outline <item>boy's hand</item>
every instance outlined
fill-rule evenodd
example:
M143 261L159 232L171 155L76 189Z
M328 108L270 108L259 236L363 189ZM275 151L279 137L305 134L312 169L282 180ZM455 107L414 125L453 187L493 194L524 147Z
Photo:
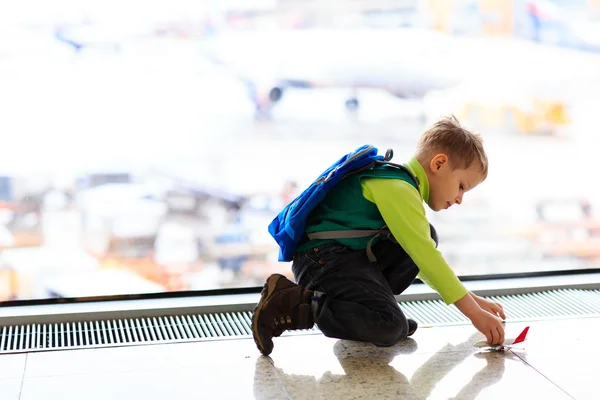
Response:
M457 308L466 316L471 320L475 328L485 335L488 343L491 345L498 345L504 343L504 328L501 319L497 316L483 309L475 299L476 296L470 293L468 293L454 303Z
M500 303L494 302L480 297L472 293L470 293L472 297L482 309L494 315L499 317L503 320L507 319L506 318L503 308Z
M475 313L471 318L471 320L476 329L486 336L487 342L491 345L498 345L503 344L505 339L504 332L504 328L501 319L494 315L480 308L480 311Z

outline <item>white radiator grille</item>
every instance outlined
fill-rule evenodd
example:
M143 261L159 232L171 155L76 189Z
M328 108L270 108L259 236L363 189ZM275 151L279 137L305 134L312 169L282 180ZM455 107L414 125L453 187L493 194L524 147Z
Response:
M19 325L0 326L0 354L82 348L125 346L145 344L185 342L251 337L251 311L232 312L112 319ZM579 317L600 316L600 290L561 289L534 293L489 297L501 302L510 321ZM454 306L448 307L440 300L428 300L424 301L407 301L400 304L406 315L416 320L420 325L434 326L464 324L469 322ZM315 334L320 332L316 326L310 330L287 332L283 335Z

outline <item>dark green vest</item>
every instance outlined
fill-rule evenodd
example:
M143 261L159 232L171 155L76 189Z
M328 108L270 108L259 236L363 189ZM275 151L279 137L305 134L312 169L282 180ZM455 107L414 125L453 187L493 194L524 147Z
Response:
M418 190L417 186L407 171L392 166L382 165L370 170L349 176L340 181L327 195L323 201L308 215L305 233L342 230L379 229L386 225L376 205L364 197L361 182L361 178L370 177L405 180ZM336 242L355 250L361 250L367 247L370 237L347 239L313 239L299 245L296 251L304 251L328 243ZM380 238L376 238L373 242L374 243Z

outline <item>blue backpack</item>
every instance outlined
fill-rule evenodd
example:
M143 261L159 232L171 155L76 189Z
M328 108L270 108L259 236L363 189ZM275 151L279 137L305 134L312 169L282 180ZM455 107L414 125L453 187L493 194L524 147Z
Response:
M408 171L411 177L417 182L417 180L410 171L403 166L389 162L393 156L393 151L388 149L385 156L378 155L378 149L371 145L364 145L345 155L327 169L304 191L284 208L269 225L268 230L280 247L279 256L279 261L291 261L298 244L305 234L306 221L310 213L325 197L330 190L340 181L347 176L372 168L379 164L388 164ZM363 236L372 235L380 231L361 231L356 234ZM333 236L326 236L332 239Z

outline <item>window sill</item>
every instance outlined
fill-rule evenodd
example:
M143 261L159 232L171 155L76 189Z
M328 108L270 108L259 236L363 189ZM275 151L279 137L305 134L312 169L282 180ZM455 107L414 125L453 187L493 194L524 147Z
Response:
M260 295L257 288L257 293L196 296L169 298L102 301L38 305L0 306L0 326L6 325L30 323L61 322L84 319L100 319L151 316L213 312L235 312L252 310ZM490 296L525 293L540 291L570 288L587 289L600 289L600 272L581 274L482 280L466 281L465 286L474 293L483 296ZM439 295L425 284L412 284L402 295L396 297L401 301L406 301L440 299Z

